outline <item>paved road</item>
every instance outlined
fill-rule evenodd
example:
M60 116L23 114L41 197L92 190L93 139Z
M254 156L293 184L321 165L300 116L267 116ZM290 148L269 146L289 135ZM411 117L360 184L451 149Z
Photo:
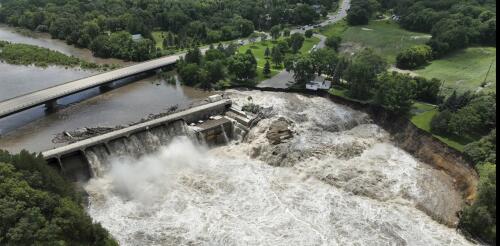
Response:
M124 78L147 71L154 70L167 65L175 63L183 54L160 58L137 64L111 71L96 75L77 80L45 89L37 91L14 98L6 100L0 102L0 118L16 113L35 106L41 105L52 100L56 99L107 83L119 79Z
M260 87L287 88L294 82L293 73L284 70L275 76L269 79L263 81L257 86ZM342 4L339 9L337 13L328 15L327 20L319 24L322 27L335 23L341 20L347 16L347 11L350 7L350 0L343 0ZM321 40L316 46L317 50L325 47L326 36L319 34L313 35ZM303 29L297 29L291 30L291 33L305 33L305 31L311 29L315 28L312 26L308 26Z

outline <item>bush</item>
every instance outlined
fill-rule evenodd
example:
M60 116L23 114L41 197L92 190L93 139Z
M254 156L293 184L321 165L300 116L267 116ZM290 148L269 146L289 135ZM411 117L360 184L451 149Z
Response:
M453 115L450 111L446 110L435 115L432 119L430 125L431 132L439 134L449 134L451 131L449 127L449 124Z
M397 55L396 62L396 66L401 69L414 69L424 65L428 63L432 58L432 48L427 45L418 45L404 50Z
M467 144L464 148L464 153L465 157L474 163L478 163L489 162L496 163L496 129L494 129L486 136L477 141Z
M414 82L415 80L414 87L415 85L414 91L416 100L429 103L434 104L440 103L443 99L439 95L442 83L442 81L434 78L430 80L422 77L414 77Z
M404 115L408 113L411 108L412 104L413 93L412 86L413 88L412 81L414 80L410 80L405 76L395 72L391 74L386 73L379 77L379 87L376 94L375 98L375 102L390 112L397 115Z
M460 219L460 227L473 235L477 236L483 240L494 245L496 244L496 165L491 163L485 163L477 166L480 178L478 189L478 194L477 199L472 206L467 207L464 209Z
M309 30L306 30L305 34L304 34L306 38L311 38L313 36L313 32L310 28Z
M328 37L325 42L325 45L328 47L333 49L337 51L340 46L342 39L340 36L334 35L329 37Z

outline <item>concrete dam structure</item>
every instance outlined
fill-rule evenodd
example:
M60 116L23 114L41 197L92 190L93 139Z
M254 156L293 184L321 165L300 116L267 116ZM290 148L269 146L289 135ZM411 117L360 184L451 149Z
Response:
M208 98L209 103L194 107L159 118L148 121L76 142L51 150L46 151L42 153L48 164L60 170L63 175L74 181L84 181L99 175L102 169L102 163L108 163L110 159L123 157L138 158L144 155L157 151L160 147L168 145L174 137L185 136L193 141L210 146L225 144L232 139L242 137L253 123L254 119L248 118L245 113L233 108L231 100L222 98L219 94Z

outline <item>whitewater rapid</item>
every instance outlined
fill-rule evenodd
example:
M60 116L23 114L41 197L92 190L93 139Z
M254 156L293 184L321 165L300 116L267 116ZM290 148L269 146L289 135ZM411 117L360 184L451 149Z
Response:
M456 220L455 213L463 204L461 196L453 187L453 180L445 174L426 165L392 144L389 134L373 123L367 115L318 97L307 97L294 94L230 91L229 95L238 107L251 102L267 108L266 117L255 126L241 143L233 142L226 146L210 149L196 143L189 137L176 137L169 145L161 147L153 154L137 158L110 158L105 170L86 184L85 188L89 194L90 204L88 211L95 221L100 222L123 245L471 245L468 241L454 229L437 222ZM265 134L271 124L279 118L286 118L294 137L278 145L270 144Z

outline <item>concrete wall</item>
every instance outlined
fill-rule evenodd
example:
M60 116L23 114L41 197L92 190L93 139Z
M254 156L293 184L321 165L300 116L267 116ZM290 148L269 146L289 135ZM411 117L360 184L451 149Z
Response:
M209 120L210 116L222 115L229 109L232 104L230 100L225 99L219 101L195 107L163 117L138 124L77 142L55 149L43 152L42 154L50 165L58 169L67 177L75 181L88 179L90 176L88 161L85 155L85 150L98 146L102 146L109 151L108 144L123 139L127 139L133 136L135 137L163 126L167 126L178 121L184 121L187 125L204 121L195 127L198 131L197 136L201 137L210 145L216 145L226 143L226 138L231 138L232 128L232 121L224 117L214 120Z

